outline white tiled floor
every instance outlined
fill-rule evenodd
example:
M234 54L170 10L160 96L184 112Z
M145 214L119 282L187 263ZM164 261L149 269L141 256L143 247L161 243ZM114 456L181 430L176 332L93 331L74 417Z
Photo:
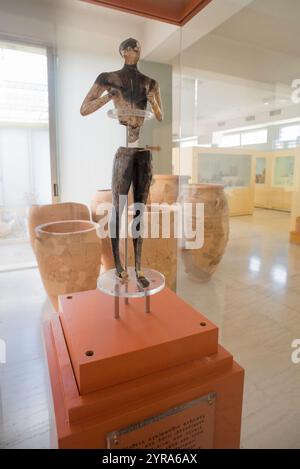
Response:
M209 282L203 283L187 277L182 268L179 277L179 295L200 310L220 327L220 341L246 370L242 436L242 448L300 448L300 366L291 363L291 341L300 337L300 247L288 244L289 215L281 212L258 210L253 217L232 218L230 241L220 266ZM49 387L41 337L41 323L50 310L37 269L0 273L0 337L7 342L7 365L0 364L1 381L0 394L1 403L0 414L0 447L9 448L49 447L49 419L48 415Z
M45 362L42 338L42 322L45 315L45 310L50 307L40 279L38 269L32 269L21 271L0 273L0 338L5 340L6 346L7 364L0 364L0 448L49 448L49 426L48 403L49 395L48 374Z
M0 272L17 269L27 268L36 265L36 260L31 247L29 240L8 239L4 238L0 238Z

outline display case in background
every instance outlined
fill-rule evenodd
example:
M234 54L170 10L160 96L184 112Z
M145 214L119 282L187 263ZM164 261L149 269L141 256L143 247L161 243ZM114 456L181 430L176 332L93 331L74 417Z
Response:
M224 185L229 204L230 216L249 215L253 213L254 207L278 210L291 212L293 193L296 189L297 183L295 176L296 157L299 151L298 147L289 150L267 151L263 152L247 148L206 148L194 146L186 148L173 148L173 159L172 164L174 174L189 175L191 183L207 183Z
M258 184L265 184L266 182L266 158L264 157L258 157L256 158L255 175L255 183Z
M254 199L254 206L258 208L270 208L270 195L271 173L272 170L271 165L272 160L269 154L263 153L255 153L254 157L255 163L255 176Z
M279 210L290 212L292 205L293 193L296 189L295 164L298 148L294 148L287 150L282 150L270 152L258 153L255 154L256 175L255 186L255 207Z
M275 156L274 166L273 179L273 186L280 187L289 187L294 185L294 167L295 165L294 156Z
M294 187L294 177L295 157L291 155L291 150L286 152L280 152L280 154L274 154L273 163L272 179L271 196L271 208L279 210L291 211L292 199L292 195Z
M174 170L191 176L191 182L195 184L223 184L228 200L229 206L229 212L231 216L244 215L249 215L253 213L254 205L254 163L253 154L247 149L219 148L204 148L196 146L188 148L173 149L173 168Z

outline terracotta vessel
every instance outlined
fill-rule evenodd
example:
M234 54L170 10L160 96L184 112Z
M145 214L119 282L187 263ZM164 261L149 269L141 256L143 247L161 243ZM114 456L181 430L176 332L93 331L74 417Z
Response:
M187 249L184 242L181 250L186 272L195 275L199 278L204 279L209 279L216 269L222 258L228 241L229 231L229 213L227 199L222 185L212 184L191 184L182 186L180 197L180 203L189 202L194 204L199 203L204 203L204 243L201 248L193 249ZM191 221L193 229L195 229L195 219L193 215L191 220L185 219L185 222Z
M296 232L300 234L300 217L297 217L296 222Z
M98 225L94 222L83 220L69 220L48 223L40 225L35 228L35 234L34 249L44 286L51 301L55 309L58 310L58 295L95 289L100 268L101 262L101 241L97 234Z
M150 193L148 199L148 203L165 203L172 204L178 201L179 188L184 184L188 184L190 176L183 176L163 174L158 174L153 176L153 178L150 189Z
M176 202L178 197L179 183L179 176L175 175L161 174L157 174L153 176L148 199L148 203L165 203L172 204Z
M175 209L166 207L159 211L154 207L148 206L148 210L144 215L144 226L148 228L148 237L143 238L142 263L142 268L152 268L164 274L166 281L166 286L176 292L177 268L177 251L178 253L177 238L174 237L175 232L174 228L175 216ZM132 243L132 239L129 235L128 242L128 265L134 266L134 259ZM129 210L129 215L128 220L129 230L131 230L131 225L133 218L133 212ZM120 244L120 251L123 260L124 258L124 248L125 244L123 239ZM163 226L165 227L166 231L163 231ZM166 222L163 224L163 219Z
M57 221L70 220L90 220L90 215L89 210L87 206L79 203L74 203L70 202L68 203L63 203L44 205L31 205L29 212L29 220L28 220L30 239L31 245L34 251L35 238L35 234L34 230L36 226L46 223Z
M91 208L92 220L97 223L101 221L102 217L108 219L107 212L101 215L99 214L97 210L100 204L112 204L112 190L97 190L92 200L91 204ZM102 256L101 263L103 271L104 271L114 268L114 263L111 244L111 241L109 237L102 238ZM128 195L128 205L132 205L133 201L131 188ZM106 222L103 227L107 232L108 228L108 223Z
M108 190L97 190L93 197L92 201L91 202L91 210L92 220L96 222L98 222L100 218L100 217L97 213L97 208L100 203L112 203L112 192L109 188Z
M97 213L97 209L101 203L107 203L112 204L112 190L97 190L92 200L91 204L91 208L92 220L98 223L105 215L108 219L107 214L103 214L102 216ZM114 268L114 262L112 252L111 241L109 237L104 237L106 238L102 238L102 248L101 265L101 269L104 271ZM104 228L107 232L108 228L108 223L105 223Z

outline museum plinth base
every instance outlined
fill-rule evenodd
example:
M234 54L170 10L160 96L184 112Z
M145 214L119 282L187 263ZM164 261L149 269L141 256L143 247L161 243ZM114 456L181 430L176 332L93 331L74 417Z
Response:
M96 290L60 296L60 313L45 324L45 339L55 413L57 446L63 448L239 448L240 436L244 370L233 360L233 356L218 344L218 328L200 313L188 305L169 289L165 289L151 298L150 314L144 313L144 299L132 299L127 306L122 300L120 307L120 319L113 319L114 298Z

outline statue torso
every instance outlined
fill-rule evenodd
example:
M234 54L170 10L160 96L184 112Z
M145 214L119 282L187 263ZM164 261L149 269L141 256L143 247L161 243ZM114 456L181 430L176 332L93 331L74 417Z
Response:
M135 133L138 139L139 128L143 125L144 117L130 116L130 110L146 110L147 104L147 94L155 87L156 81L144 75L138 70L136 66L128 65L124 65L123 69L116 71L103 73L99 75L96 81L100 86L102 86L109 92L115 93L113 99L114 104L117 109L128 110L128 116L119 117L119 122L124 125L130 126L132 129L136 129Z

